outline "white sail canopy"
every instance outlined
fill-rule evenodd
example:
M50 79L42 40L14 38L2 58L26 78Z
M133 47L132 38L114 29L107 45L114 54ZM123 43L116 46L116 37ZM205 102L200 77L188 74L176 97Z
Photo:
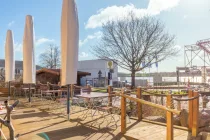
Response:
M33 23L33 19L31 15L27 15L26 18L24 33L23 42L23 83L28 84L35 83L36 81L36 70L34 54L34 32Z
M13 35L11 30L9 30L8 29L6 38L5 51L5 82L7 82L11 81L15 79L15 61L14 50L14 46Z
M61 25L61 85L65 85L74 84L77 82L77 72L78 58L78 54L79 34L79 28L78 21L77 10L76 5L74 0L63 0L62 10Z

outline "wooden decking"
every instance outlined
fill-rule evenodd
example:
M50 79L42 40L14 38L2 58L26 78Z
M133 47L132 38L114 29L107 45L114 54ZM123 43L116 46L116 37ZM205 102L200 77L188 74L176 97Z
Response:
M134 127L136 128L131 128L130 131L129 129L125 135L128 138L139 140L165 140L166 138L166 127L164 126L152 124L153 123L140 122ZM174 129L174 140L187 140L188 136L188 132L184 130L176 129Z
M48 140L47 137L51 140L93 140L122 140L132 138L143 140L156 140L154 139L163 140L166 138L166 127L145 122L141 122L139 123L135 120L131 120L131 122L127 124L128 131L124 136L120 132L120 122L118 122L118 126L112 125L114 126L108 125L111 127L106 127L106 124L102 124L100 128L98 124L96 124L89 118L82 120L80 118L82 114L81 113L71 114L71 121L67 121L65 116L61 114L57 113L53 113L52 111L41 111L36 107L27 107L21 103L16 109L12 116L12 122L14 126L16 134L20 134L19 140ZM183 130L174 129L174 139L181 140L187 140L188 132ZM3 126L3 130L5 133L8 137L8 130Z

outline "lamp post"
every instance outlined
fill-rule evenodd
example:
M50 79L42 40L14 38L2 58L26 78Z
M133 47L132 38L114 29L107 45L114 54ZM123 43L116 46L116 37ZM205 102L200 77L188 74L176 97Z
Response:
M111 68L108 73L108 85L111 86L112 86L112 73Z

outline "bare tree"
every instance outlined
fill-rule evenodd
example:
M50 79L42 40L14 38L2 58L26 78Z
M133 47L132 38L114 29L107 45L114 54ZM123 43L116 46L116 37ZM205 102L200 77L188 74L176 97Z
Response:
M40 54L40 62L43 67L49 68L53 69L51 68L59 68L60 66L60 52L59 47L56 46L51 44L44 53Z
M2 67L0 70L0 80L4 81L5 79L5 71Z
M175 35L169 35L165 30L165 26L158 20L154 18L147 16L141 18L137 18L133 12L132 12L122 20L113 21L109 21L103 25L102 30L103 35L99 43L93 46L92 45L92 50L93 54L99 58L107 60L111 60L116 63L122 68L131 72L132 82L131 84L133 88L135 85L135 73L142 70L147 67L157 62L163 61L171 56L175 56L178 52L177 48L174 47L174 43Z

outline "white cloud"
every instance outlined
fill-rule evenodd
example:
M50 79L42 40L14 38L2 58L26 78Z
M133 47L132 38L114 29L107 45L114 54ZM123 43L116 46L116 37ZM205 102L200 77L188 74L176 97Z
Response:
M99 32L95 32L93 35L89 35L83 40L79 40L79 46L81 46L88 42L90 40L97 39L101 38L102 34L102 32L98 31Z
M175 45L174 47L179 50L183 48L179 45Z
M103 23L108 21L109 20L121 19L125 17L130 11L134 12L137 17L141 17L147 15L155 15L160 14L161 11L165 11L177 6L178 5L180 0L150 0L150 1L147 8L143 9L137 8L132 4L130 4L123 6L116 6L116 5L101 9L97 11L97 14L93 15L89 18L85 27L86 29L89 28L96 28L102 26Z
M161 11L165 11L177 6L179 4L180 0L150 0L147 10L148 10L148 12L154 15L160 14Z
M82 51L79 55L80 58L85 58L89 56L87 53L83 52Z
M8 23L8 27L11 27L15 22L16 21L12 21Z
M53 39L41 38L35 41L35 46L38 46L45 43L50 42L54 42L54 40ZM15 52L22 52L23 51L23 47L22 43L14 43L14 46Z
M51 43L55 41L53 39L43 38L39 38L41 39L37 39L35 42L35 45L38 46L42 44L51 42Z
M41 38L35 41L35 46L38 46L42 44L50 42L54 42L54 40L53 39ZM16 52L23 52L23 47L22 43L14 43L14 48Z

